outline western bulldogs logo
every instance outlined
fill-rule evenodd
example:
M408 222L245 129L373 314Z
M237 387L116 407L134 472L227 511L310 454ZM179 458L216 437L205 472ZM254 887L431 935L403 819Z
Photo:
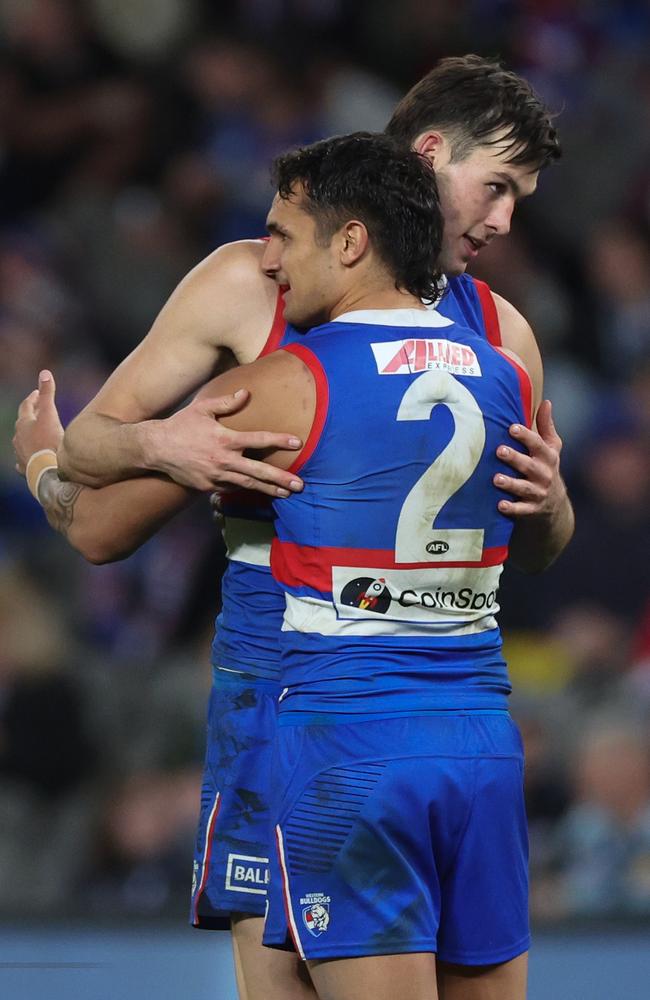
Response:
M330 915L329 911L330 897L320 893L310 893L301 899L303 923L312 936L317 937L327 931L330 921Z
M382 614L386 613L391 603L391 595L384 578L363 577L352 580L346 584L341 593L341 603L345 605Z

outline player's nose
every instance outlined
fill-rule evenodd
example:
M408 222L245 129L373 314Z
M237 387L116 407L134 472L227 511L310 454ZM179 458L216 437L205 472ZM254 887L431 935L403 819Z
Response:
M500 236L507 235L510 230L512 217L515 205L514 198L504 198L494 205L486 221L487 228L492 231L495 236Z
M269 240L266 244L261 263L261 267L263 271L267 276L272 277L277 274L280 269L279 251L273 240Z

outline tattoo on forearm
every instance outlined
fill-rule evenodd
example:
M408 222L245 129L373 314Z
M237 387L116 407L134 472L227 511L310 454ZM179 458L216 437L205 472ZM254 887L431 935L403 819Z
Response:
M74 518L74 509L77 499L85 487L79 484L61 481L56 470L52 469L45 472L39 485L39 499L46 513L48 524L66 537Z

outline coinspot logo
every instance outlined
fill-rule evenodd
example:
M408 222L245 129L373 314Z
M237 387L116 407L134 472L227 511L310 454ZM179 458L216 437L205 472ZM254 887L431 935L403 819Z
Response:
M391 595L384 578L361 577L348 582L344 587L341 593L341 604L352 607L385 615L391 603Z

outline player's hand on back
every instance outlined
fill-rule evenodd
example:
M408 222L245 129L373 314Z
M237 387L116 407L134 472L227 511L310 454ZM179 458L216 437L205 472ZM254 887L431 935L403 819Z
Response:
M303 443L292 435L267 431L234 431L220 424L218 418L236 412L244 406L249 395L246 389L226 396L209 398L200 396L166 420L151 421L153 438L149 450L149 466L167 475L179 484L202 491L218 491L225 492L244 489L256 490L272 496L286 496L303 488L297 475L244 455L247 450L298 450Z
M13 441L16 460L16 470L23 475L30 457L37 452L48 449L56 452L62 440L64 431L60 421L55 401L55 383L52 373L46 370L40 373L38 388L28 395L19 406Z
M521 474L521 479L500 474L495 477L495 485L511 494L512 500L501 500L498 506L502 513L516 518L534 516L551 517L566 500L566 488L560 474L560 456L562 441L555 428L552 416L552 408L549 400L544 400L539 407L536 420L536 429L529 429L521 425L513 425L510 429L511 435L527 449L528 455L503 445L497 450L498 458Z

